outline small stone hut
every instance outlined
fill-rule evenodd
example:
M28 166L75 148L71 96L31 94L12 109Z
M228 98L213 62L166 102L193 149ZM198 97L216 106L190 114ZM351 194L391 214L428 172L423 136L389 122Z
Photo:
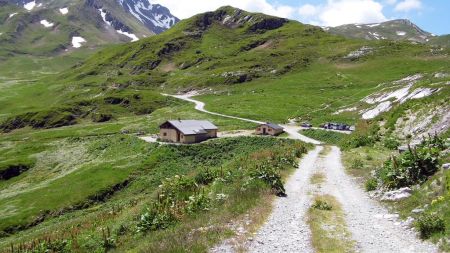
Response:
M172 121L167 121L160 125L160 140L168 142L188 144L197 143L213 138L217 138L218 127L212 123L208 121L202 120L170 120Z
M282 134L284 131L283 127L280 126L276 124L268 122L269 123L262 124L257 127L255 132L256 132L257 135L267 135L276 136Z

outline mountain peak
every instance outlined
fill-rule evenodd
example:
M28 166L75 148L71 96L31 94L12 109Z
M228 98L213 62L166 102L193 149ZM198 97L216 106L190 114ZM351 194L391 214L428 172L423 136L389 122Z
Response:
M282 26L289 21L287 19L271 16L265 14L257 13L252 13L245 11L241 9L230 6L223 6L214 11L199 14L193 17L194 23L194 29L199 28L203 31L213 24L216 23L226 26L230 28L242 28L246 27L248 31L253 32L276 29Z
M141 22L147 27L154 32L158 34L170 28L181 20L171 14L170 10L162 5L150 3L148 0L117 0L120 5L128 12Z
M382 40L386 39L391 40L408 40L414 42L424 43L428 41L432 34L423 30L408 19L396 19L380 23L362 24L350 24L334 27L327 27L326 29L328 32L346 37L353 38L371 40Z

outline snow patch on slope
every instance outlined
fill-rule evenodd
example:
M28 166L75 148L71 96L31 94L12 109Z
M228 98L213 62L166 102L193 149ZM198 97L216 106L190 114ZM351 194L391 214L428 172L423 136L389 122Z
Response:
M138 41L139 39L136 35L122 30L116 30L117 33L121 34L130 38L132 43L133 42ZM112 27L113 26L112 22L108 21L106 17L107 13L103 10L102 9L98 9L99 12L104 22L108 25Z
M33 10L36 6L36 2L35 1L31 1L31 2L24 4L24 8L29 11Z
M59 9L60 13L63 15L69 14L68 13L69 11L67 7Z
M107 21L106 17L107 13L101 9L98 9L99 12L103 20L107 25L112 26L112 23L108 21Z
M396 34L399 36L405 36L406 34L406 32L402 31L396 31Z
M408 96L409 92L409 88L410 89L412 85L408 85L408 86L394 91L392 92L383 94L377 97L368 97L363 100L365 102L369 104L374 104L385 101L395 98L395 101L400 101L404 98Z
M54 26L54 23L52 23L44 19L45 20L41 20L40 22L44 27L49 28Z
M391 103L390 101L386 101L379 104L374 108L363 113L362 116L363 119L372 119L379 115L380 113L388 111L391 107Z
M140 40L139 39L135 34L130 34L132 33L125 32L121 30L116 30L118 33L126 36L130 38L132 43L133 42Z
M72 38L72 46L75 48L79 48L83 45L81 44L87 42L83 37L75 36L73 37Z
M359 111L363 119L372 119L376 117L380 114L388 111L392 108L395 103L402 104L409 100L414 99L418 99L422 98L427 97L439 91L441 88L417 88L411 91L412 86L418 82L418 81L424 77L420 74L409 76L400 80L392 82L392 84L397 85L401 85L404 87L391 91L383 90L370 95L360 101L373 106L371 108ZM358 107L352 107L350 108L344 108L339 110L332 114L340 114L346 112L356 111Z
M370 27L372 27L370 28L376 27L380 25L379 23L374 23L376 24L369 24L365 26Z
M356 111L357 109L357 107L350 107L352 108L347 108L341 109L336 112L333 113L333 115L337 115L342 113L345 112L349 112Z
M178 22L178 19L172 15L168 9L158 4L153 4L146 0L117 0L126 10L142 23L157 33L160 33L170 28Z
M8 18L10 19L11 18L18 14L17 12L15 13L10 14Z

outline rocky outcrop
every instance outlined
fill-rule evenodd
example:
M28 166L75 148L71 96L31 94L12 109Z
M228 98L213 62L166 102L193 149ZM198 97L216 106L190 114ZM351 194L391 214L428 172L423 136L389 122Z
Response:
M28 170L29 170L29 166L21 164L17 164L19 165L11 165L6 168L2 170L0 170L0 181L3 180L8 180L14 177L16 177L20 175L24 172Z
M252 32L262 31L269 30L273 30L279 28L289 21L286 19L274 17L270 17L259 21L251 25L248 30Z
M286 19L260 14L249 13L240 9L235 8L227 6L219 9L213 12L209 12L196 16L196 21L195 19L193 30L198 30L196 29L204 30L208 29L215 22L225 26L233 29L241 27L248 26L248 32L261 32L276 29L284 25L288 20Z

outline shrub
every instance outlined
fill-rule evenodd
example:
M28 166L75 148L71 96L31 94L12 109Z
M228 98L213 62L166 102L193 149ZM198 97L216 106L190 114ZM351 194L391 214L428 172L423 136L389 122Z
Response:
M192 214L201 211L206 211L209 209L211 202L210 198L205 194L203 193L199 193L201 194L198 194L190 196L187 202L186 209L187 213Z
M437 171L439 167L438 159L439 151L433 148L417 148L419 149L406 151L397 158L393 156L390 160L386 161L384 165L379 172L382 182L389 188L397 188L409 186L423 182Z
M373 191L377 189L378 183L377 179L375 178L371 178L366 181L365 186L366 191Z
M328 211L332 210L332 205L325 201L321 200L315 200L315 202L312 206L312 208L316 208L315 209Z
M371 136L364 135L358 134L357 134L344 141L343 146L345 148L355 148L367 146L371 146L377 141Z
M384 146L385 147L391 150L396 150L400 145L400 143L394 138L390 137L385 139L383 144Z
M182 201L187 200L193 191L197 190L198 186L192 177L182 176L177 175L173 177L165 179L160 187L160 195L159 193L160 202L167 201L173 203L177 201Z
M362 160L361 160L357 158L353 160L352 159L351 168L352 169L362 169L364 165Z
M210 167L204 167L206 168L202 168L195 177L195 182L198 184L207 185L214 181L219 175L218 171L214 169L208 168Z
M259 179L268 184L277 196L285 196L285 189L282 182L280 173L268 163L267 162L256 166L256 168L250 173L251 177Z
M445 231L445 224L443 219L437 215L435 214L422 214L418 219L416 223L416 225L420 233L420 235L422 239L426 239L430 238L433 234L442 233Z
M176 218L170 211L168 208L161 208L153 207L155 208L148 209L141 215L137 227L137 231L140 232L152 231L156 230L165 229L176 222Z

